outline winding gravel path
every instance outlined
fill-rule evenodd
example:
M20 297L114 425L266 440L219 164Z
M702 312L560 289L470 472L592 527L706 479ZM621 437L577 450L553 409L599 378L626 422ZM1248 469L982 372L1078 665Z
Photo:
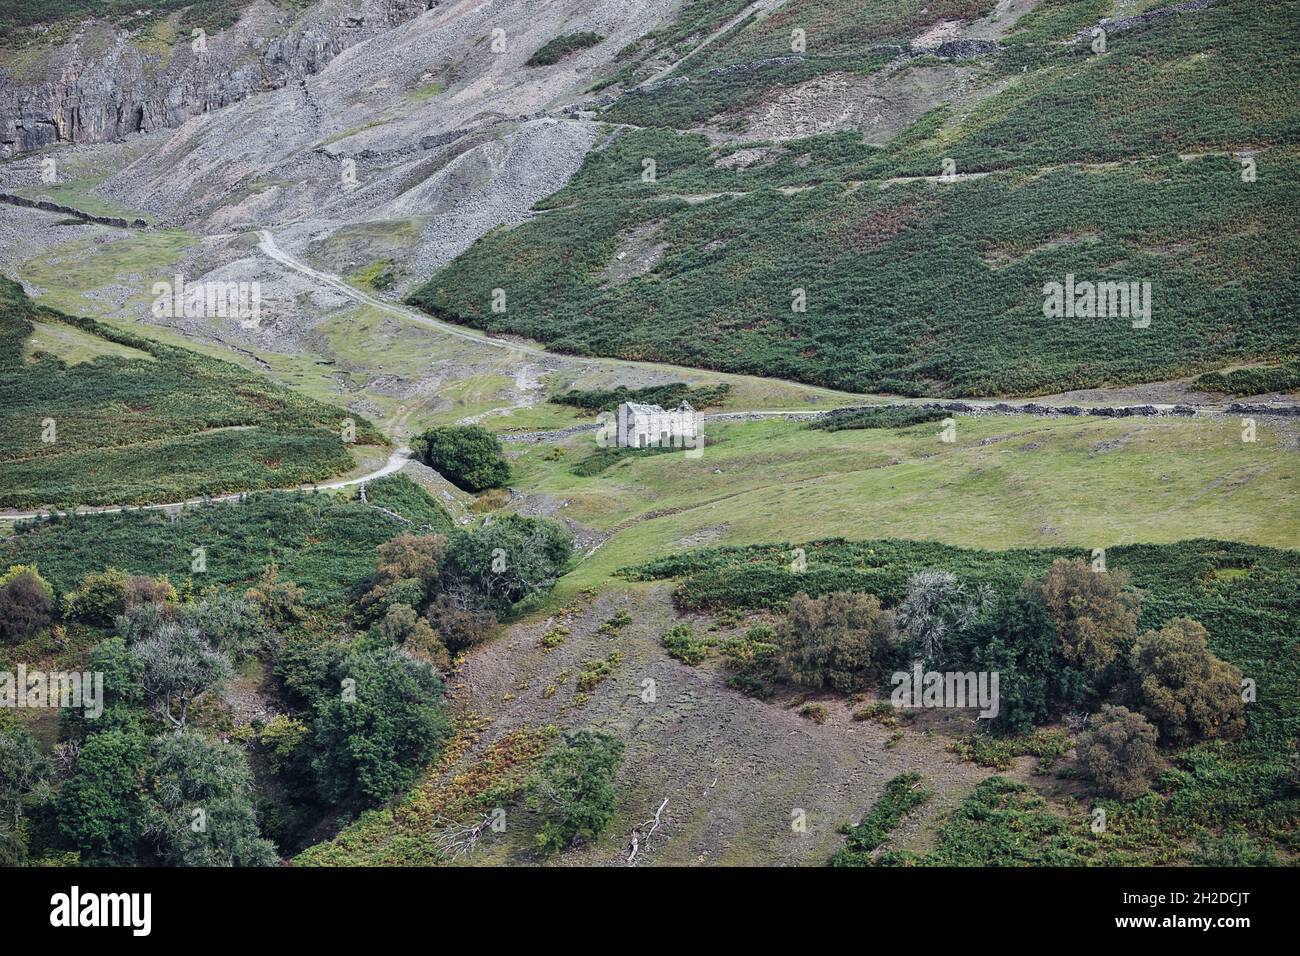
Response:
M323 483L307 484L280 489L257 489L214 497L191 498L178 502L149 504L138 506L83 506L75 509L75 514L107 514L138 510L179 510L185 507L204 503L237 501L246 495L260 491L328 491L362 484L399 472L410 459L410 448L402 447L393 451L383 466L365 475L353 478ZM39 509L32 511L0 510L0 521L14 521L47 516L52 513L51 509Z

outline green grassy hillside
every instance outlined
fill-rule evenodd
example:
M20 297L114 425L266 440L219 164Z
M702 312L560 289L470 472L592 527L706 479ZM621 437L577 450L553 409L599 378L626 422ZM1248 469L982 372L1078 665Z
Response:
M775 143L711 145L707 137L664 128L623 131L527 224L492 232L413 294L410 301L437 316L491 330L531 335L562 351L664 361L735 372L775 375L839 388L926 394L1030 394L1180 376L1235 361L1287 357L1300 353L1300 329L1290 316L1300 293L1296 247L1300 67L1287 48L1300 24L1300 6L1293 2L1226 2L1113 34L1103 55L1060 42L1097 14L1097 3L1041 6L994 56L981 60L975 82L1001 91L964 111L933 109L884 147L868 146L855 131ZM1081 280L1150 282L1151 324L1135 329L1132 316L1046 318L1043 286L1069 275ZM662 250L650 272L619 282L609 279L610 262L637 245ZM742 147L759 151L761 160L731 165ZM492 312L494 288L506 291L506 310ZM1256 149L1251 171L1230 152ZM937 182L947 158L958 178ZM654 182L643 180L646 160L654 160Z
M0 394L5 395L0 420L0 508L158 502L253 489L285 487L335 476L352 468L353 460L343 434L344 419L353 419L357 442L383 444L385 439L364 419L288 391L240 367L31 304L18 284L0 278ZM42 350L48 331L65 328L78 333ZM43 331L33 348L26 345L39 326Z

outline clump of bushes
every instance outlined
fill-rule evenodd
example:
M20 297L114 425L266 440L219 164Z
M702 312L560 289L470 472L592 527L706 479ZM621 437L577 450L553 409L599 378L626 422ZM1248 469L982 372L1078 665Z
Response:
M815 599L801 592L791 599L788 613L776 630L780 672L787 680L802 686L854 694L866 689L892 661L896 643L892 614L884 609L876 596L853 592L835 592Z
M1132 667L1138 684L1136 697L1144 714L1155 723L1166 742L1178 744L1215 737L1235 738L1245 731L1242 671L1218 659L1208 650L1208 634L1202 625L1191 619L1176 617L1158 631L1149 630L1136 640L1132 652Z
M599 633L611 636L616 634L632 622L632 616L624 609L620 609L618 612L602 624L598 630Z
M922 786L921 774L911 772L895 776L887 783L884 791L864 818L855 826L842 826L839 831L847 836L846 845L833 855L830 865L836 867L863 867L873 865L871 853L882 845L906 814L927 802L932 797L932 790Z
M39 573L35 566L25 565L14 565L0 579L0 642L13 643L24 641L47 628L54 620L55 604L53 589Z
M684 383L670 383L665 385L651 386L633 389L625 386L618 386L612 389L571 389L551 396L548 400L553 403L567 405L591 412L613 412L623 402L634 402L661 406L666 408L674 407L685 400L697 410L721 404L729 394L730 385L726 383L701 386L691 386Z
M827 708L822 704L818 703L805 703L799 709L800 716L810 720L819 725L824 724L828 716Z
M808 428L833 432L841 430L863 429L902 428L938 421L950 416L942 409L920 405L907 406L889 406L845 409L835 410L810 422Z
M660 643L667 651L671 657L691 666L695 666L703 662L709 655L714 643L707 639L695 639L691 626L686 624L677 624L662 636Z
M1127 589L1128 575L1121 570L1098 574L1085 560L1060 560L1055 561L1046 576L1040 583L1029 585L1033 594L1042 604L1055 625L1062 655L1066 661L1094 679L1099 678L1136 636L1137 619L1142 603L1140 594Z
M1040 729L1024 735L1002 736L987 734L974 734L964 737L952 745L952 751L963 759L982 766L1008 770L1016 756L1037 756L1044 765L1049 765L1067 752L1071 742L1065 733Z

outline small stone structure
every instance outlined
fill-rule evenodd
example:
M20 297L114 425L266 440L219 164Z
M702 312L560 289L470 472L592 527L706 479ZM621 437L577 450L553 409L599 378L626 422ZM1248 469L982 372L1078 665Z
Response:
M617 410L616 444L620 447L644 448L657 447L694 447L698 432L698 415L690 404L684 401L674 409L666 410L660 406L629 402L621 403Z

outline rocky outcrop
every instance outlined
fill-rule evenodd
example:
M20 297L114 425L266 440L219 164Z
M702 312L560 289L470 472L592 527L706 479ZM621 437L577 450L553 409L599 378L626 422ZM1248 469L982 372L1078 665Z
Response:
M161 52L138 31L126 31L98 21L87 21L66 41L25 62L21 69L0 68L0 155L8 156L59 143L93 143L120 140L129 134L176 127L192 116L224 107L261 91L280 88L319 71L343 50L389 26L409 20L436 4L436 0L364 0L349 16L341 17L326 4L316 4L297 16L262 0L245 8L235 26L210 36L187 28L179 11L167 20L178 36L173 46Z

